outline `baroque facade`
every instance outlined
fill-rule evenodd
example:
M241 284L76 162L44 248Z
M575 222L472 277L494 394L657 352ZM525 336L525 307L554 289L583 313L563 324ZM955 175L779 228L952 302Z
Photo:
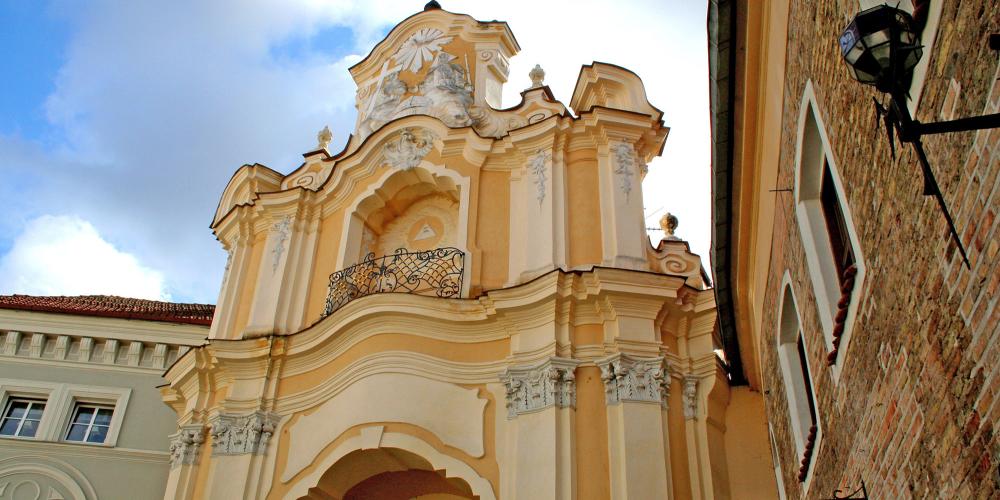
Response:
M190 348L204 343L213 314L212 305L178 304L108 296L46 297L14 295L0 297L0 492L0 499L91 500L118 498L161 499L170 467L170 449L165 437L176 429L171 410L162 404L157 386L164 382L160 374Z
M652 247L644 229L641 183L647 162L659 154L668 135L662 112L647 102L642 81L632 71L602 62L583 66L568 107L554 97L537 66L519 104L498 110L510 60L520 49L507 24L448 12L433 3L400 23L350 72L357 84L357 126L342 153L329 154L329 129L299 167L286 175L259 164L240 167L223 193L211 227L230 256L207 344L186 352L166 371L162 397L178 416L165 498L344 498L765 498L774 496L761 394L730 384L728 366L718 357L715 298L699 259L673 235ZM677 220L664 220L670 234Z
M897 142L894 151L871 101L886 103L884 95L853 80L837 42L852 16L881 2L776 0L755 2L711 0L709 10L713 126L714 262L722 342L734 353L748 386L763 391L780 498L828 498L853 492L873 498L996 498L999 494L996 424L1000 421L1000 325L997 214L1000 209L997 174L1000 169L1000 129L923 136L923 144L970 261L966 267L934 198L925 195L920 166L910 145ZM904 89L909 112L924 123L997 113L1000 100L1000 54L986 42L1000 30L1000 3L984 1L903 0L897 7L911 14L923 53Z

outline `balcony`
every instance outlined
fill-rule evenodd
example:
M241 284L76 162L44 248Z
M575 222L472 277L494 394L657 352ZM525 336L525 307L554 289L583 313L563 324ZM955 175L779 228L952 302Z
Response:
M393 254L376 258L373 253L369 253L361 262L331 274L323 317L330 315L354 299L380 293L407 293L445 298L458 297L461 293L464 270L464 253L457 248L446 247L425 251L411 252L399 247Z

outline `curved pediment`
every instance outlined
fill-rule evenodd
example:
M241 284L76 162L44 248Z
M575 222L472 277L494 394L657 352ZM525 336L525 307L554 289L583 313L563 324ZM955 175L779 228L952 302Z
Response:
M579 114L585 113L595 107L603 107L628 111L649 115L656 120L661 120L663 112L649 103L641 78L630 70L616 65L600 62L595 62L582 67L569 105Z
M224 191L212 222L212 227L215 228L232 209L238 206L252 204L255 198L261 193L273 192L280 188L283 175L261 164L244 165L237 170L227 185Z

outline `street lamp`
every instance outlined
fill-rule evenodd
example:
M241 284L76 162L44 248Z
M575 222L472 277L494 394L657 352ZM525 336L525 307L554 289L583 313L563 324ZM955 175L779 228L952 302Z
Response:
M921 135L974 130L1000 127L1000 113L924 124L912 118L906 103L913 69L924 53L911 14L887 5L880 5L859 12L841 35L839 42L843 57L857 80L889 95L890 103L886 108L876 100L875 104L878 115L885 123L891 154L895 157L893 135L898 135L900 141L912 144L922 168L924 183L923 194L936 198L967 268L970 268L967 255L929 164L921 142ZM996 49L996 34L990 37L990 47Z

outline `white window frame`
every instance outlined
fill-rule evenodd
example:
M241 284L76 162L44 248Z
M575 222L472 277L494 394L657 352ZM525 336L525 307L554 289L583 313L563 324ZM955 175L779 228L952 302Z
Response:
M790 272L786 270L782 281L780 301L775 341L788 409L796 455L799 460L804 454L808 430L803 423L803 412L808 413L809 401L799 401L797 388L811 387L812 391L806 390L806 397L811 398L815 414L816 435L805 481L802 482L804 492L808 491L823 435L820 411L815 392L816 382L807 353L805 366L800 370L793 369L792 358L798 361L797 338L802 335L803 347L807 348L797 301L791 282ZM794 325L787 324L785 320L788 305L792 308L792 315L788 319L794 319ZM805 387L805 381L797 378L804 371L809 380L809 385ZM786 337L794 334L795 340L786 343ZM786 296L790 298L791 304L787 303Z
M0 379L0 404L5 411L7 400L13 398L25 398L46 399L46 405L39 428L34 437L0 436L0 439L33 439L39 441L59 442L89 446L116 447L131 393L131 388L124 388L93 386L11 379ZM113 407L112 420L104 443L93 443L65 440L70 423L77 404Z
M0 379L0 409L5 415L10 399L31 399L42 400L46 402L36 435L30 437L18 436L0 435L0 439L45 440L45 430L51 425L53 417L52 405L53 395L58 390L58 384L39 382L4 379Z
M838 355L833 367L833 381L837 383L848 348L864 284L867 268L854 221L846 201L845 192L822 117L817 104L812 82L808 80L800 104L796 153L794 192L796 217L807 262L807 267L817 304L818 314L824 335L827 352L832 351L834 322L840 295L840 286L819 194L820 187L816 186L816 196L803 198L803 183L807 180L818 184L822 182L824 163L829 169L837 200L843 215L857 270L846 319L838 348ZM810 121L815 125L815 136L807 134ZM807 176L802 173L807 168L813 175Z
M774 437L772 426L768 422L768 432L772 458L772 462L776 480L776 486L779 500L787 500L787 496L784 483L782 467L776 441Z
M29 439L33 439L37 434L38 430L37 428L34 435L29 436L21 435L25 422L36 420L28 418L34 406L38 405L42 406L41 414L37 421L40 428L42 418L44 417L47 400L32 397L20 396L14 396L7 399L3 407L2 414L0 414L0 424L5 424L9 421L13 420L17 420L18 424L13 434L0 434L7 437L17 437ZM27 407L23 416L19 418L9 416L12 410L11 406L17 402L26 403Z
M108 433L110 433L110 420L108 426L100 425L96 424L97 416L101 410L111 410L113 419L115 407L107 404L95 403L80 401L76 401L66 427L63 433L63 440L70 442L74 442L92 444L104 444L108 439ZM108 427L108 431L105 435L104 441L98 443L90 441L89 439L95 427ZM82 440L73 440L68 438L74 425L86 425L86 431L84 432ZM82 409L92 409L94 412L88 424L77 424L76 419Z

